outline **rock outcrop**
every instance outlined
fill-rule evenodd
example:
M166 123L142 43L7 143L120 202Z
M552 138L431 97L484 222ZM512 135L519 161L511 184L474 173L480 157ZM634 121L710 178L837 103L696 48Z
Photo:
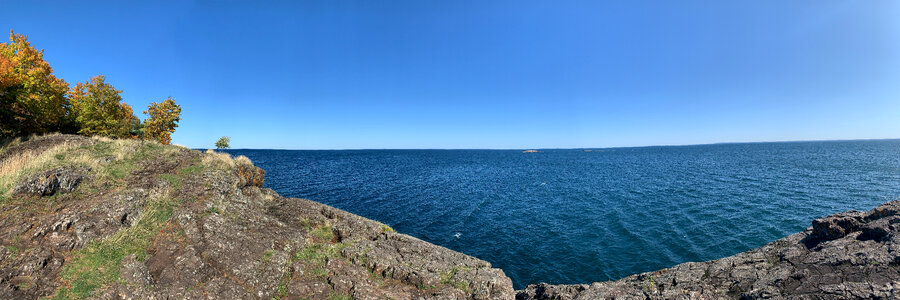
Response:
M4 160L17 160L21 166L1 176L16 180L18 188L0 195L0 281L0 299L34 299L42 297L120 299L510 299L515 296L510 278L486 262L397 232L385 225L313 201L281 197L270 189L262 188L265 172L249 163L246 158L232 159L226 154L208 153L152 143L54 136L30 140L2 151Z
M810 228L753 250L713 261L684 263L671 268L630 276L617 281L572 285L534 284L517 293L516 299L769 299L900 299L900 201L895 200L884 204L868 212L846 212L815 220Z
M16 186L13 194L26 194L38 196L50 196L59 193L68 193L74 191L77 186L86 176L91 169L88 167L79 167L69 166L67 167L61 167L35 174L30 177Z

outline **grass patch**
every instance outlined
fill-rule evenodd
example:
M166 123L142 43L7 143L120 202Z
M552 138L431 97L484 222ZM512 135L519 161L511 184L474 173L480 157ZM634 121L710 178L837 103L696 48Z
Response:
M219 214L221 213L218 207L214 206L207 208L207 212L211 214Z
M388 225L382 224L381 226L382 232L390 232L395 233L396 231Z
M285 280L282 280L282 282L279 284L276 296L276 299L279 299L284 298L288 296L288 292L287 285L283 282Z
M182 186L183 180L180 176L175 175L171 174L161 174L160 173L159 178L164 180L168 182L173 188L177 190L178 189Z
M180 189L183 185L184 179L185 177L202 173L204 170L204 166L202 166L198 160L190 166L179 169L173 174L160 174L158 177L168 182L175 190Z
M311 231L311 235L323 241L328 242L332 241L334 238L334 234L333 230L331 226L325 225L327 226L320 227L315 229Z
M312 228L311 222L309 218L303 217L300 220L300 224L302 228L303 228L307 231L310 231Z
M8 195L11 194L9 190L12 187L1 185L0 186L0 204L6 203L7 201Z
M448 272L441 274L441 283L443 284L450 285L460 290L467 291L469 290L468 282L457 280L452 279L461 269L455 266Z
M199 174L203 172L204 171L204 167L203 166L199 161L196 161L190 166L179 169L176 173L180 175L186 176Z
M107 175L112 179L116 181L120 181L125 178L128 174L129 169L128 166L120 165L112 165L114 166L109 166L106 170Z
M331 294L328 298L328 300L353 300L353 298L351 296L338 294Z
M5 247L10 253L9 259L15 259L18 255L19 251L18 247L14 246L5 246Z
M274 255L275 254L275 250L271 249L266 249L268 250L265 250L261 258L263 261L268 262L269 262Z
M325 264L327 260L341 257L341 251L352 244L350 243L322 244L317 243L311 244L296 252L292 258L292 261L303 261L308 263L313 268L310 272L314 278L327 278L328 273L325 268Z
M95 241L77 251L67 261L59 276L65 284L58 289L53 299L83 299L91 296L94 291L100 288L108 286L119 279L122 259L127 255L136 254L139 261L143 261L147 255L146 251L156 235L164 227L166 222L172 217L175 205L174 201L156 201L148 204L147 209L140 218L136 225L122 230L110 237L101 241Z
M350 244L339 243L337 244L311 244L295 253L294 258L296 260L300 260L310 262L321 262L323 265L326 258L334 258L341 257L341 251Z

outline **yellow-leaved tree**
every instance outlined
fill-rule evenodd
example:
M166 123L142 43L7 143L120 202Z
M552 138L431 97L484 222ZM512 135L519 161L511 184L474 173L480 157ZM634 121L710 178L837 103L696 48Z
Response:
M147 111L142 112L148 115L148 118L144 120L143 129L144 137L150 139L155 140L163 144L169 144L171 141L171 133L175 132L175 128L179 126L177 124L180 120L181 107L169 96L167 99L159 103L154 102L149 105Z
M85 135L97 135L118 138L124 138L131 137L130 132L133 122L136 118L133 113L133 109L127 103L122 102L121 91L106 83L104 75L92 77L87 83L77 83L68 94L71 101L76 122L80 129L78 133Z
M25 134L55 132L74 132L76 128L72 117L70 101L64 96L70 87L65 81L54 76L52 69L43 58L43 50L34 49L28 41L27 36L10 32L10 43L0 43L0 138Z

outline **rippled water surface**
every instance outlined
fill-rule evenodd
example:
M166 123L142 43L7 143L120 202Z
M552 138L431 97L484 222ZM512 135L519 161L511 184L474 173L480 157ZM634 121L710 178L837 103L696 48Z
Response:
M748 250L808 227L812 219L848 209L866 210L900 195L900 140L735 144L601 149L590 152L578 150L548 150L536 153L508 150L361 150L339 151L233 150L228 152L245 155L267 171L266 185L284 196L307 198L389 224L398 231L489 261L511 277L517 289L534 282L583 283L617 279L631 274L665 268L683 262L716 259Z

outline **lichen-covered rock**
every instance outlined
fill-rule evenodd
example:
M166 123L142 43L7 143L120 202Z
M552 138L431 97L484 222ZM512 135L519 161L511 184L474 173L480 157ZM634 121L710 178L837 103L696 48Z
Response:
M68 193L73 191L85 178L91 169L89 167L67 166L69 167L61 167L33 174L17 185L14 191L15 194L26 194L40 196L50 196L59 193Z
M239 180L238 186L241 187L252 186L257 187L262 187L264 183L265 171L258 167L251 165L240 164L236 166L235 171Z
M713 261L685 263L668 269L634 275L615 281L594 283L590 285L561 285L533 284L518 292L517 299L728 299L897 299L900 295L900 239L896 234L900 229L900 201L890 201L869 212L846 212L815 220L811 228L750 251Z

